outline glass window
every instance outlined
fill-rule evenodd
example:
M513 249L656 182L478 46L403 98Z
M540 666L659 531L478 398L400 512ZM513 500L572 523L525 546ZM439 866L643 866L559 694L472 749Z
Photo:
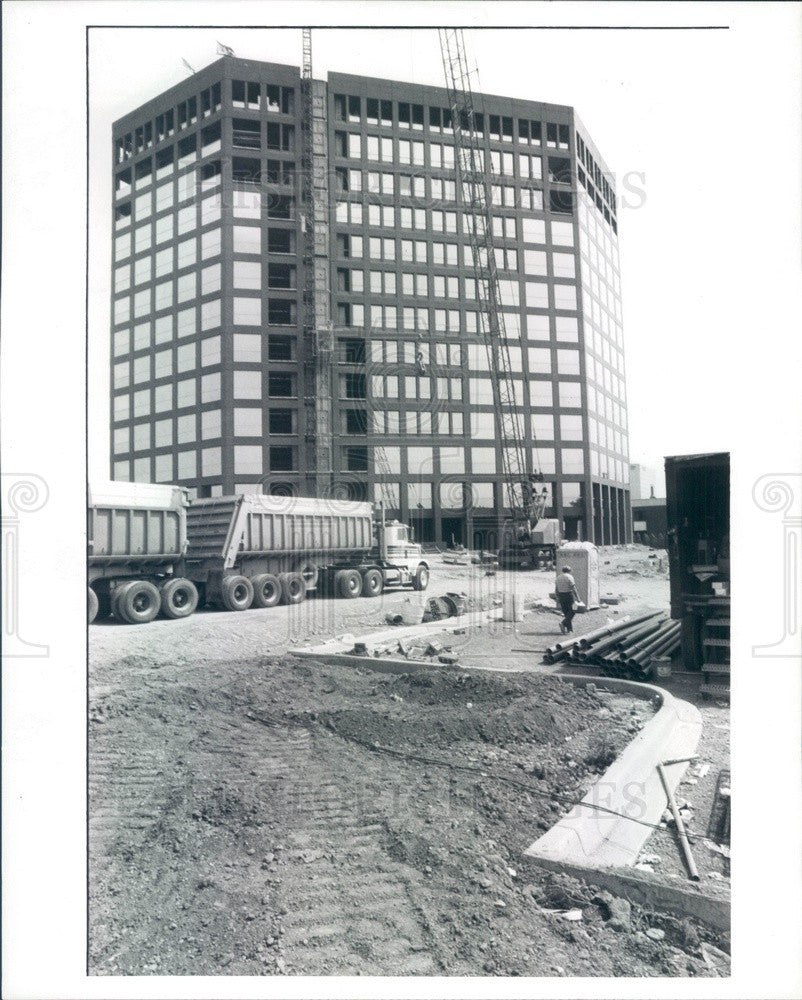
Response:
M151 448L151 428L149 423L143 424L138 424L134 426L134 451L141 451Z
M552 256L554 275L556 277L560 277L575 278L575 258L573 254L559 252L555 252Z
M154 412L161 413L171 410L173 407L173 389L171 384L154 387Z
M581 441L583 437L582 426L582 417L578 415L568 415L564 414L560 416L560 433L562 441Z
M155 307L156 311L171 307L173 303L173 283L171 279L170 281L162 282L156 285L155 290Z
M261 254L261 228L254 226L235 226L233 228L234 237L233 242L234 253L255 254Z
M562 349L557 350L557 362L558 372L562 374L580 375L580 359L578 350Z
M221 437L222 424L221 411L219 410L201 411L201 436L205 439Z
M146 289L139 292L135 293L134 300L134 317L138 318L145 315L151 311L151 289Z
M545 282L527 281L525 284L526 292L526 305L530 308L540 308L545 309L549 308L548 284Z
M233 279L234 287L239 288L253 289L257 290L261 289L261 262L238 261L234 261L233 266Z
M135 253L139 253L150 248L151 244L151 226L149 222L135 229Z
M234 324L238 325L261 326L261 300L258 298L250 298L235 296L233 302Z
M213 329L221 325L221 304L220 299L202 303L201 308L201 330L206 330Z
M561 452L563 474L584 474L584 457L582 449L578 448L563 448Z
M150 389L144 389L134 392L133 397L133 417L146 416L150 414Z
M202 233L201 238L201 254L203 260L220 254L221 250L221 230L218 228Z
M207 367L221 363L221 339L218 335L217 337L206 338L201 341L201 367Z
M155 455L155 481L159 483L170 483L174 480L173 463L173 457L170 453L165 455Z
M234 452L235 472L239 474L261 474L263 470L262 463L262 449L261 445L235 445Z
M201 292L203 295L221 290L221 265L218 263L203 268L201 275Z
M239 371L235 370L233 375L234 397L248 399L248 398L261 399L262 395L261 377L261 373L257 371Z
M179 408L196 405L196 380L193 378L178 382L176 388L176 407Z
M155 256L155 276L159 277L172 272L173 266L173 249L170 247L157 252Z
M551 381L537 380L530 380L529 386L530 392L530 399L532 407L553 407L553 385Z
M260 334L234 334L233 339L233 357L235 362L244 362L261 363L261 352L262 338Z
M201 379L201 401L205 403L208 402L218 402L221 398L221 377L220 373L213 373L215 374L203 375Z
M197 246L195 237L179 243L177 249L177 266L179 270L195 264L197 260Z
M113 338L113 353L114 357L126 354L130 351L131 347L130 340L130 330L126 328L115 331Z
M180 303L195 297L196 293L196 274L193 272L180 276L177 282L177 301Z
M573 224L568 222L561 222L551 221L552 241L554 245L570 246L574 246L573 228Z
M124 259L130 256L131 248L131 237L130 232L118 236L115 240L115 259L119 261Z
M196 310L194 306L193 307L179 311L177 318L177 335L179 338L196 334Z
M196 419L195 414L187 414L189 415L179 416L176 421L176 437L177 443L182 444L196 441Z
M177 465L178 479L191 479L196 477L197 473L197 459L195 450L178 451L177 458Z
M172 239L174 232L174 218L172 214L169 214L157 219L155 224L156 236L156 244L160 244L168 240Z
M196 214L196 209L195 205L188 205L178 210L177 217L177 231L179 235L191 231L196 228L197 221Z
M177 372L185 372L194 369L196 365L196 343L191 343L182 345L177 348Z
M521 219L522 227L522 236L523 242L528 243L545 244L546 240L545 231L545 221L536 219L526 218Z
M261 408L255 407L236 407L234 410L234 433L236 437L261 437L263 433L263 427L262 412Z
M557 340L574 342L578 341L578 321L576 317L565 317L557 316L555 320L555 331Z
M561 408L566 407L581 407L581 387L579 382L561 382L559 385L559 404Z
M556 284L554 286L555 304L555 308L559 310L576 310L577 306L577 302L576 289L574 285Z

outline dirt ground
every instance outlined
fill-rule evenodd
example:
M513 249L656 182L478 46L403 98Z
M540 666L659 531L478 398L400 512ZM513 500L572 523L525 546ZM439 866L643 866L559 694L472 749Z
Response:
M395 676L353 667L313 664L286 655L288 646L378 628L410 598L399 592L357 601L311 600L299 606L241 613L201 612L187 620L138 626L99 623L90 628L90 971L96 974L726 976L728 939L701 924L632 905L568 877L548 874L523 861L521 852L579 799L649 717L648 703L564 685L537 667L538 656L523 657L532 674L441 671ZM667 577L643 549L602 552L605 591L623 603L597 617L667 605ZM476 596L511 585L528 597L545 598L553 585L552 573L515 574L515 579L485 576L479 567L435 563L429 595L456 589ZM543 612L514 627L508 638L538 650L551 642L557 619ZM651 867L679 880L685 876L669 829L652 835L647 850L662 859ZM712 728L706 721L700 753L726 759L728 730ZM703 793L715 770L685 792L706 824ZM674 693L693 700L693 683L676 674ZM725 860L711 852L699 871L725 871ZM702 705L724 726L730 720L726 708ZM591 614L576 620L582 631L595 627Z

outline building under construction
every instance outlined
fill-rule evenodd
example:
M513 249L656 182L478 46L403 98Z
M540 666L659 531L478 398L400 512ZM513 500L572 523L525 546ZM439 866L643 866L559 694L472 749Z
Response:
M226 56L117 121L113 129L112 474L115 479L184 484L201 496L254 491L379 501L413 526L422 541L496 547L507 504L492 366L482 333L482 282L470 244L471 229L479 224L475 197L458 175L452 102L446 89L337 73L314 81L299 68ZM613 544L631 540L627 424L614 180L572 107L475 93L473 126L481 145L505 349L512 366L512 395L529 475L541 474L550 499L544 515L561 519L564 537Z

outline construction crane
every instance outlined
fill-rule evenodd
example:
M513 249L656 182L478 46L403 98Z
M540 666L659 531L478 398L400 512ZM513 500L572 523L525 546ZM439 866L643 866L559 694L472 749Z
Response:
M469 68L462 29L442 28L438 30L450 109L458 173L457 188L465 208L477 292L480 330L486 347L498 436L501 446L503 481L512 520L504 524L500 560L513 565L535 565L536 543L532 534L548 503L548 493L539 470L533 474L524 443L528 438L516 399L514 373L505 325L500 284L494 242L491 202L487 195L484 141L476 122L477 114L470 78L474 71Z

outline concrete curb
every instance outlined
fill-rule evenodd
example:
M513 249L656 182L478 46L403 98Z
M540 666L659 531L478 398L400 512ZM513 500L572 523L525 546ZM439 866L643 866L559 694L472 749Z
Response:
M653 685L582 675L565 675L562 680L584 686L591 683L600 688L658 700L660 708L587 794L569 813L524 852L528 857L597 868L620 867L633 864L652 831L646 824L657 824L666 806L665 794L656 766L661 761L691 756L695 751L702 728L701 714L694 706ZM676 787L688 764L676 764L665 768L672 789ZM620 815L600 811L594 806L602 806Z

